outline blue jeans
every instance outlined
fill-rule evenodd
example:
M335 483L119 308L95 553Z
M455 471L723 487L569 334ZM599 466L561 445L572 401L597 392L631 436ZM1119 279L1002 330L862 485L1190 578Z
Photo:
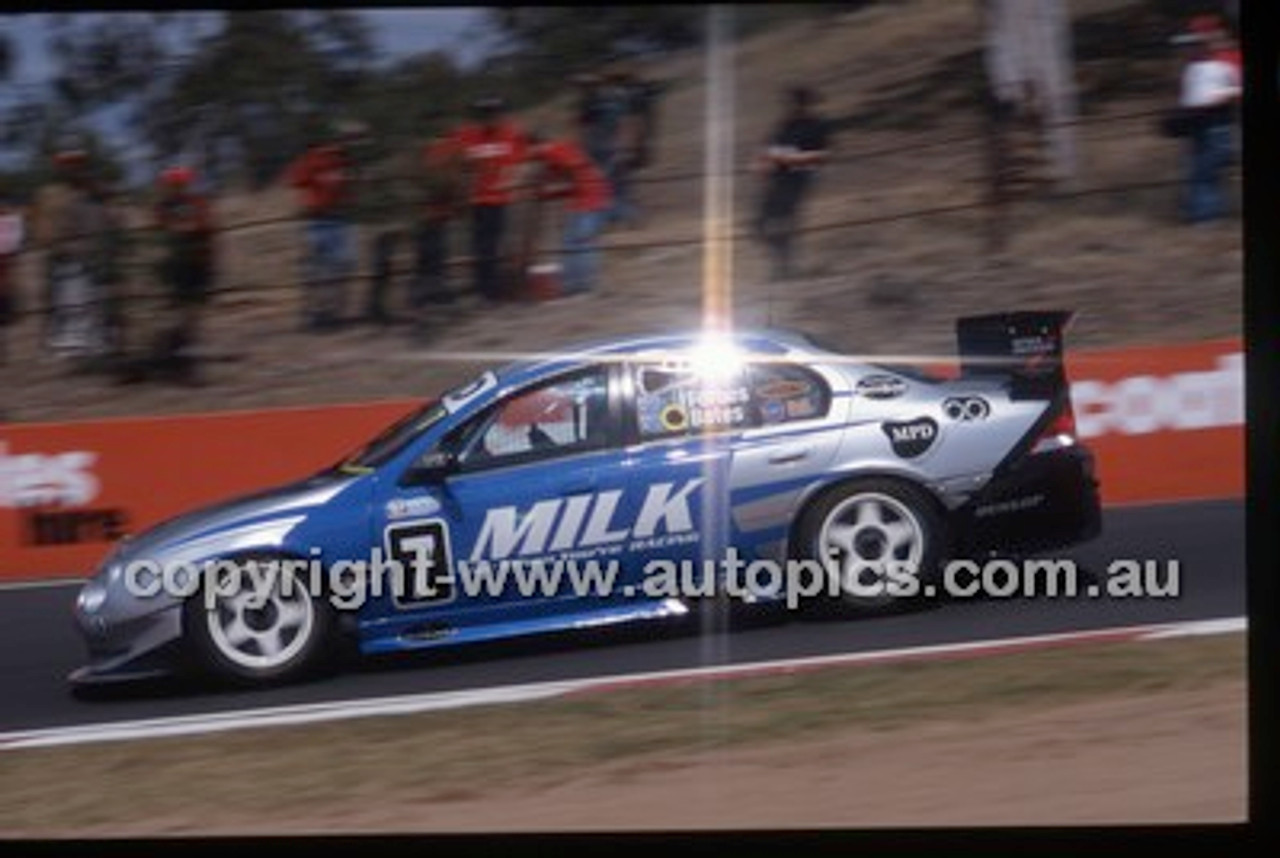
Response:
M1223 217L1226 213L1227 205L1223 178L1225 169L1230 162L1232 149L1232 130L1229 124L1212 124L1197 129L1189 139L1186 168L1186 187L1184 199L1184 213L1187 220L1194 223Z
M605 221L606 212L602 211L570 212L566 214L563 241L563 273L565 292L572 294L586 293L595 288L598 272L599 253L596 241Z
M353 267L351 248L353 228L348 220L332 217L316 217L307 221L305 229L306 251L303 263L303 274L307 292L307 315L314 321L330 321L340 317L345 303L345 282Z
M610 182L613 196L612 206L608 213L608 221L615 223L631 223L636 219L638 212L632 196L632 166L619 163L616 158L607 176Z

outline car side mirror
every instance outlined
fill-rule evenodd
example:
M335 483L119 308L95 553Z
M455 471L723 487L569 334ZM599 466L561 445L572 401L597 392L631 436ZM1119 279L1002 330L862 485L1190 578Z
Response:
M458 461L454 453L442 450L433 450L420 458L405 472L400 481L400 485L428 485L438 483L457 469Z

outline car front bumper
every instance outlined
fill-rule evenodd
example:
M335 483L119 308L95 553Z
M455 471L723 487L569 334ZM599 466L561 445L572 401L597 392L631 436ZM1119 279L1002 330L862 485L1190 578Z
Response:
M78 607L74 612L77 625L88 647L89 663L69 673L67 680L74 685L91 685L156 678L174 673L178 665L182 622L180 606L174 605L154 612L120 621L111 621L109 617L97 614L87 614Z

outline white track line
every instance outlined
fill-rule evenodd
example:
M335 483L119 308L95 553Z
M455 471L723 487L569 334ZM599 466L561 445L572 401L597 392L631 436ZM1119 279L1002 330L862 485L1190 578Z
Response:
M37 589L50 589L84 584L89 578L82 577L78 578L62 578L42 580L9 582L0 582L0 592L9 591L17 591Z
M274 707L205 714L0 733L0 750L61 746L87 743L183 736L259 727L286 726L376 716L402 715L486 705L533 701L588 691L605 691L627 686L707 680L802 671L824 667L916 659L982 655L1091 642L1157 640L1186 635L1205 635L1244 631L1247 626L1244 616L1203 621L1137 626L830 655L742 664L596 677L478 689Z

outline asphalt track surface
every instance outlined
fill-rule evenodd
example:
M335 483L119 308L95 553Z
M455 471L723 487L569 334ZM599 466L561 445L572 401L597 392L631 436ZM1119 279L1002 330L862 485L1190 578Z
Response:
M783 611L741 614L728 632L703 615L663 623L548 636L391 657L352 659L337 675L285 688L252 691L220 690L189 681L153 683L114 691L104 698L85 700L72 696L64 677L84 661L85 652L70 619L74 585L0 591L0 732L320 702L655 671L1146 624L1235 617L1245 614L1245 511L1243 501L1232 500L1107 509L1101 538L1059 556L1075 560L1082 569L1102 571L1113 559L1178 560L1181 567L1180 595L1169 599L996 599L949 601L908 613L875 618L799 620Z

